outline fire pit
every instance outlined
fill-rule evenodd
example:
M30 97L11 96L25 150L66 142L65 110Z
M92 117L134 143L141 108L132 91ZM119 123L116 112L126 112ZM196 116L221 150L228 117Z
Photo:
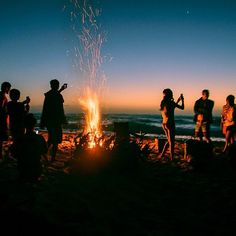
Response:
M129 133L129 126L128 122L114 122L114 134L107 135L103 134L98 137L93 135L90 133L85 134L81 132L75 139L75 147L73 155L71 160L67 164L66 172L68 172L81 175L86 174L94 174L101 171L105 169L114 172L118 171L118 173L125 171L129 172L135 170L138 165L142 162L146 160L150 153L152 149L148 145L143 143L143 137L131 137ZM93 145L91 145L91 136L92 138Z

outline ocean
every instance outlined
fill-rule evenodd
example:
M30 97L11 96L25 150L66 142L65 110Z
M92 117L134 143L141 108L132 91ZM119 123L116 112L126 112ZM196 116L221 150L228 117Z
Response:
M161 115L155 114L102 114L102 129L104 133L109 133L113 132L114 128L114 122L129 122L129 127L130 133L139 133L141 132L146 134L145 136L152 138L160 138L165 137L161 124L162 120ZM185 115L175 115L176 129L176 140L186 140L192 138L194 134L194 125L193 116ZM81 112L80 114L66 114L68 124L63 127L65 132L72 132L70 133L82 132L84 124L84 116ZM220 117L214 117L211 126L211 137L212 141L223 141L225 140L221 132L220 127ZM34 113L37 119L39 124L41 113ZM40 129L37 126L36 129Z

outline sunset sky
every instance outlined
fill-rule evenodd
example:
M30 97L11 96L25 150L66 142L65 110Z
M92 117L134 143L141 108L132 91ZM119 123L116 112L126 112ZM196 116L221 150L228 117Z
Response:
M112 60L104 64L103 68L107 76L107 83L103 101L103 112L142 113L158 113L163 89L168 87L173 90L176 100L181 92L185 95L186 108L185 113L191 115L194 101L200 97L202 89L208 88L210 92L210 98L216 102L214 112L218 113L225 102L226 95L236 94L236 1L230 0L185 0L100 0L95 2L102 10L102 15L99 19L106 34L107 41L103 46L102 54L111 56ZM1 82L9 81L13 87L21 90L23 100L28 94L32 99L31 105L32 111L41 111L44 94L49 88L49 80L56 78L62 83L68 82L68 89L63 92L66 112L80 112L78 99L83 88L80 73L73 66L73 35L69 13L66 8L70 1L60 0L24 0L14 1L1 1L0 28L0 74Z

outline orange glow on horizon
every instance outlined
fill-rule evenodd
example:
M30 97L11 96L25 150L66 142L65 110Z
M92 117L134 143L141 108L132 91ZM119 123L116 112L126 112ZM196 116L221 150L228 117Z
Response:
M185 99L185 111L176 111L177 114L193 114L193 110L194 102L201 97L201 91L206 88L210 90L210 97L215 103L213 111L214 114L220 114L226 98L230 94L236 95L234 84L224 84L224 80L220 81L216 75L216 83L203 83L194 77L180 84L180 79L176 82L164 77L161 81L148 81L140 82L138 76L137 78L139 82L135 83L131 83L127 78L126 82L111 84L108 87L107 92L103 96L102 102L100 105L102 113L122 112L141 113L143 112L148 113L159 113L159 108L162 97L162 92L164 88L172 88L174 95L174 99L177 100L178 96L183 92ZM37 90L33 90L21 89L21 97L20 101L23 101L25 97L29 95L31 99L31 112L41 112L43 103L44 95L49 89L41 87ZM81 110L77 99L82 95L78 91L78 87L70 87L62 92L64 99L64 104L65 112L73 112L77 113L82 111ZM119 79L114 77L115 81L119 81Z

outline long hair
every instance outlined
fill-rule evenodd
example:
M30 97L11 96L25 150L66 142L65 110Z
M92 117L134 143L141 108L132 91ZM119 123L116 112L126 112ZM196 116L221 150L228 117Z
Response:
M165 106L171 102L172 100L173 102L173 93L171 89L168 88L163 90L163 94L164 96L162 101L161 102L160 106L160 110L163 110Z
M234 102L235 98L233 95L228 95L230 96L227 96L226 100L228 101L230 106L234 106Z

